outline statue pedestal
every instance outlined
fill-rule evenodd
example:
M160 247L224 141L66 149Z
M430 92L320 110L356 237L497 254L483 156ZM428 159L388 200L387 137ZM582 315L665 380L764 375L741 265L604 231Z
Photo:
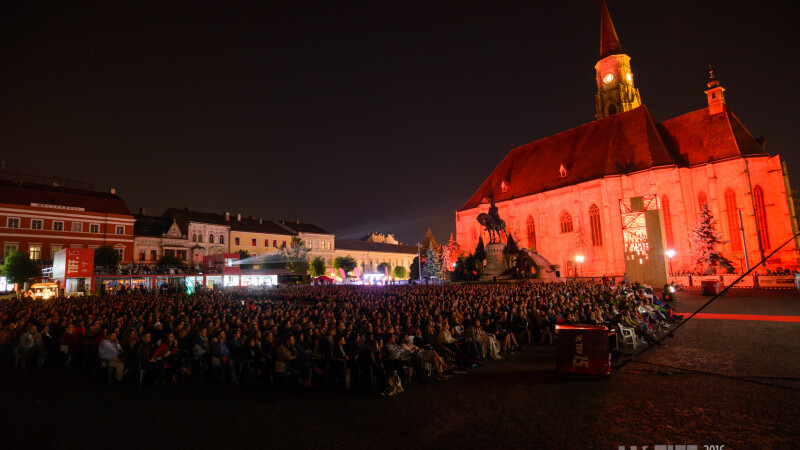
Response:
M486 264L484 268L483 275L483 279L490 279L493 277L498 276L507 270L504 259L504 250L507 244L499 243L490 243L485 246L486 258Z

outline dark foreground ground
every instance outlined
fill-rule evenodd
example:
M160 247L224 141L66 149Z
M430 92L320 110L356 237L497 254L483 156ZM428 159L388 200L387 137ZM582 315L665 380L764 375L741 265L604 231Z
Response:
M669 348L650 351L603 379L563 378L554 375L555 360L553 346L527 346L528 351L491 362L447 382L432 381L408 385L405 393L391 397L354 396L320 391L309 392L202 386L148 387L139 392L127 386L104 387L81 374L50 371L13 372L7 367L1 368L0 447L4 448L115 448L320 448L336 447L375 448L593 448L616 449L622 445L695 444L700 449L724 445L724 449L800 447L800 323L696 319L687 323L668 340ZM800 316L800 296L797 292L745 291L720 299L703 312ZM707 299L687 290L677 308L682 311L694 311ZM757 382L778 384L789 389L653 365L664 364L740 377Z

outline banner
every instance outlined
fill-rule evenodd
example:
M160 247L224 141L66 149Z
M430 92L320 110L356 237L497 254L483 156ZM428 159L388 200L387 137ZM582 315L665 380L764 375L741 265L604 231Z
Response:
M743 278L735 285L731 288L751 288L755 287L755 276L749 275ZM728 287L742 275L723 275L723 284Z
M759 287L764 288L795 288L794 280L794 276L778 276L758 275L758 283Z
M94 272L94 249L83 249L69 248L61 250L54 255L53 278L59 280L63 280L66 278L80 278L91 277Z

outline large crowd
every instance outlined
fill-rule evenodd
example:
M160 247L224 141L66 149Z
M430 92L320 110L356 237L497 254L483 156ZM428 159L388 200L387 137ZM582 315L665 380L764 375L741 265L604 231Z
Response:
M279 379L296 381L299 386L333 386L347 390L370 385L377 391L392 393L415 374L425 374L439 381L523 349L519 343L553 343L553 331L556 324L594 324L616 329L620 326L633 328L639 338L657 346L656 331L681 318L668 306L669 289L661 297L645 287L623 283L577 281L553 283L486 284L431 286L285 286L260 289L232 288L197 292L191 295L129 291L124 294L38 300L24 298L0 302L0 360L12 361L18 369L80 367L89 372L104 371L121 382L127 378L140 384L174 384L207 377L237 386L241 382L270 384Z

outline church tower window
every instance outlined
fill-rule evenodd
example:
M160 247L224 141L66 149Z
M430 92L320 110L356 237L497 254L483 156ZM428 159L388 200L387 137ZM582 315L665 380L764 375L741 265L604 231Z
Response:
M533 217L529 215L526 220L527 235L528 241L528 248L532 251L536 251L536 242L535 225Z
M665 230L666 244L668 249L674 249L674 244L673 235L672 224L669 201L667 196L665 194L662 198L661 203Z
M571 215L567 211L563 211L560 215L560 227L561 233L567 233L573 231L573 223Z
M765 250L771 248L768 230L766 210L765 207L764 192L762 187L757 185L753 190L753 194L756 213L756 222L762 247Z
M601 223L600 218L599 209L596 204L593 204L589 210L590 224L591 229L592 245L596 247L602 246L602 242Z
M739 224L738 217L738 210L736 202L735 192L729 187L724 194L729 233L730 234L731 248L734 251L742 251L742 243L740 231L738 225Z

